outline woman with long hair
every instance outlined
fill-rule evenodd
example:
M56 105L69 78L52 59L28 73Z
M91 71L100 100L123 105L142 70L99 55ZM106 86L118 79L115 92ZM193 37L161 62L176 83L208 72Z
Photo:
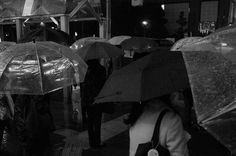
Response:
M176 92L170 94L159 97L146 101L142 103L133 103L133 109L131 109L131 112L128 117L124 122L130 126L129 133L130 139L130 143L129 156L138 156L137 153L139 149L139 144L142 144L151 141L154 130L155 125L158 118L162 111L167 110L167 111L163 117L160 126L159 136L158 140L159 140L161 146L168 150L170 156L188 156L189 154L188 150L187 143L190 138L190 136L184 129L182 120L179 113L175 108L176 98L172 97L177 95Z

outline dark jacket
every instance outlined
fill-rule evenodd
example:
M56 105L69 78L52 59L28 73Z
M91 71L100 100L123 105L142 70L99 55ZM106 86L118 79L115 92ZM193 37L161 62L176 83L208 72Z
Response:
M94 101L94 99L98 94L102 88L106 80L106 71L105 67L104 67L97 61L89 61L88 63L87 61L88 67L88 69L85 78L84 82L81 85L81 92L82 104L87 106L91 105Z

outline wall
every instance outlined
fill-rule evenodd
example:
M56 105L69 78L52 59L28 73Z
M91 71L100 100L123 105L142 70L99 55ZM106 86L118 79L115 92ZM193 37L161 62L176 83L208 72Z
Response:
M175 3L171 4L166 4L165 7L165 17L168 21L168 24L167 22L166 27L168 31L170 34L174 34L178 28L179 26L180 25L176 23L176 22L179 17L179 13L182 11L184 12L184 16L188 22L188 12L189 4L187 3Z
M206 21L215 21L215 22L217 21L218 7L218 2L216 1L205 1L207 2L202 2L201 5L201 22Z
M166 27L168 31L170 34L174 34L178 28L180 26L175 22L178 20L180 11L184 11L184 14L187 21L188 21L188 15L189 3L174 3L170 4L166 4L165 7L165 17L168 21L168 24L167 22ZM218 9L218 1L205 1L201 3L201 22L204 21L217 21Z

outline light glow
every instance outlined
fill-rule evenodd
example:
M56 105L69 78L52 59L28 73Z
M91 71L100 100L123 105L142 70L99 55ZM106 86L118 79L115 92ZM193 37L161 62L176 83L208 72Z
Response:
M78 35L77 31L76 33L75 31L75 37L79 36Z
M162 3L161 7L164 11L165 9L165 5L163 4Z
M142 20L142 24L145 26L149 25L148 24L148 21L144 20L143 22Z

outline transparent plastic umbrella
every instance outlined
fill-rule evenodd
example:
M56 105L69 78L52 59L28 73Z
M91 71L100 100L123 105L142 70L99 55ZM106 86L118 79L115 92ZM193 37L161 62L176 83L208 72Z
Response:
M122 42L127 39L131 38L131 36L123 35L119 35L121 36L115 36L109 39L108 42L112 44L113 45L120 45L121 43Z
M223 54L218 52L206 51L188 51L182 52L184 58L193 95L194 101L194 107L197 117L198 123L202 126L220 142L231 150L232 153L236 153L236 132L235 134L236 126L236 70L235 66L236 61L232 61L233 59L232 57L230 58ZM235 54L234 59L236 60Z
M0 52L5 51L3 50L7 50L5 49L11 46L17 44L14 42L7 41L4 41L0 42Z
M70 47L71 49L76 50L77 50L85 46L90 43L97 42L107 42L107 40L103 38L95 37L84 37L86 38L82 38L74 42Z
M46 42L38 42L34 43L32 42L17 44L10 47L6 50L0 54L0 93L8 92L12 94L45 94L74 84L77 79L78 81L78 75L80 81L83 81L87 68L86 63L69 48L54 42L44 41Z
M171 47L171 51L178 51L182 48L189 45L189 46L194 43L200 40L202 37L194 36L196 37L187 37L179 40L175 42L173 46Z
M183 52L183 54L185 61L194 98L194 104L197 116L198 122L218 140L229 149L234 154L236 154L236 85L236 29L235 24L234 26L226 27L219 30L203 38L197 42L198 46L210 45L217 50L212 51L199 51Z

